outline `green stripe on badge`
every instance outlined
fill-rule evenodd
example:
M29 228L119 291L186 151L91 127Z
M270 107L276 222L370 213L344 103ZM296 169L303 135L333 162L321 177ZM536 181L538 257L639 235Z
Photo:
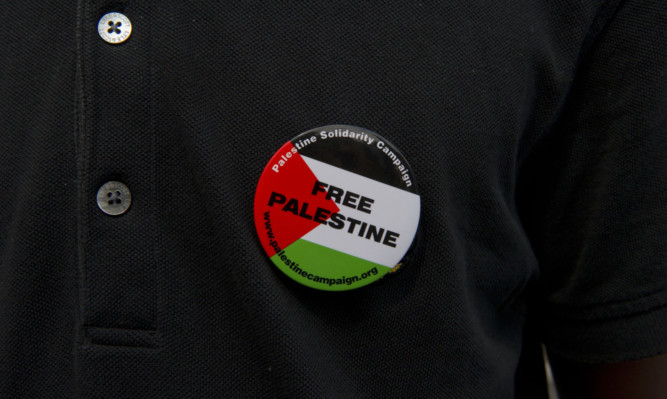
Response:
M316 289L330 291L342 291L362 287L379 279L389 272L391 268L350 255L301 239L296 241L282 251L274 255L271 259L283 273L299 283Z

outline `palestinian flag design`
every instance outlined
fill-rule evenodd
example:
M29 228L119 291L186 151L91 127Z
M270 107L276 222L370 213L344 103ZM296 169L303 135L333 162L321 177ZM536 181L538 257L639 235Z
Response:
M333 125L317 128L303 133L281 147L268 163L259 181L254 202L255 224L261 244L275 265L290 278L304 285L320 290L341 291L358 288L376 281L399 266L413 244L420 218L420 201L412 171L402 155L384 138L367 130L351 126Z

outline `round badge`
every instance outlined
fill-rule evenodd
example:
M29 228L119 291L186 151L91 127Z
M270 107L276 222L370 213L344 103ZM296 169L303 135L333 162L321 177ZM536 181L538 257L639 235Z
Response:
M310 130L301 134L282 146L268 163L259 180L254 203L255 224L261 244L273 263L290 278L308 287L329 291L341 291L355 289L375 282L399 267L414 242L420 218L420 203L413 172L402 154L383 137L366 129L343 125L331 125Z

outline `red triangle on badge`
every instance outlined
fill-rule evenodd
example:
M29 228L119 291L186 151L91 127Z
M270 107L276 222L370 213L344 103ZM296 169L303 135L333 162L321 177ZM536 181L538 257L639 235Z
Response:
M291 142L287 142L272 158L263 173L256 191L254 206L255 212L255 222L257 230L260 234L262 245L267 254L273 255L288 246L328 220L330 215L340 210L334 201L330 199L326 200L323 194L313 195L313 189L318 179L311 170Z

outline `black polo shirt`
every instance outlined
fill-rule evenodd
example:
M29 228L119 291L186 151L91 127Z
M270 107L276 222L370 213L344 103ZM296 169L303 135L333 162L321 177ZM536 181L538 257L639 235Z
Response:
M542 397L540 343L562 357L584 362L613 362L647 357L667 351L667 181L666 10L661 1L454 1L209 1L12 1L0 5L0 398L139 397L427 397L472 398ZM253 222L253 197L261 171L279 146L303 131L330 124L352 125L375 131L396 145L409 161L422 199L420 241L402 272L359 290L332 294L301 286L279 272L262 250ZM131 207L121 215L109 216L97 205L97 191L110 180L123 183L132 195ZM124 15L133 27L124 43L107 43L97 31L100 19L110 11ZM112 36L129 28L114 19L106 30Z

